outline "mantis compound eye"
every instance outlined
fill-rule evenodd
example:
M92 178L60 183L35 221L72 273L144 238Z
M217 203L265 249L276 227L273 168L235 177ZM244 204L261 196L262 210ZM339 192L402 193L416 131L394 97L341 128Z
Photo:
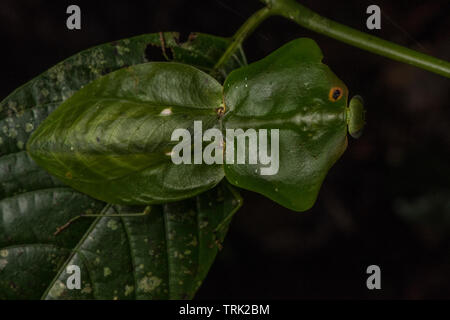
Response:
M364 103L362 97L356 94L350 101L349 106L347 109L347 119L348 131L350 135L354 138L359 138L362 134L365 123L365 114Z
M344 90L342 88L338 87L334 87L330 89L329 94L329 100L333 102L335 102L342 98Z

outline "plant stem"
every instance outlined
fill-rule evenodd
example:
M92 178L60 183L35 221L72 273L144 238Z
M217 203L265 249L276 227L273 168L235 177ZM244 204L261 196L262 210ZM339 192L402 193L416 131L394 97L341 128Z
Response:
M248 19L245 22L239 29L232 38L232 42L227 48L226 50L219 60L215 65L211 73L218 71L226 62L239 48L244 40L258 27L260 23L273 14L269 7L265 7L256 12Z
M398 61L412 65L435 73L450 78L450 63L446 61L421 53L382 39L359 31L328 19L321 16L293 0L260 0L268 6L273 14L282 16L295 22L303 27L367 51Z
M319 15L293 0L259 0L267 6L258 11L247 20L236 33L233 37L230 45L214 67L212 72L217 72L230 57L236 52L243 42L255 29L260 23L270 16L275 15L279 15L295 22L303 27L359 48L388 58L415 66L435 73L450 78L450 63L445 61L382 39L359 31L328 19Z

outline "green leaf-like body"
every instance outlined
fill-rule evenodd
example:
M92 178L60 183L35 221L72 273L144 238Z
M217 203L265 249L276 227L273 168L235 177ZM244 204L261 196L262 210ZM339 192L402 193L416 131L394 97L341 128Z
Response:
M225 118L218 119L215 109L222 104L221 85L213 79L195 68L175 63L145 63L144 52L147 46L160 46L160 35L146 35L87 50L61 63L17 90L1 103L0 160L1 197L0 204L0 298L38 297L44 292L43 298L192 298L217 253L216 241L221 241L231 217L240 204L239 196L224 182L213 188L225 175L230 182L240 187L261 193L293 210L302 211L312 207L326 173L346 148L347 115L347 88L321 61L322 55L315 42L309 39L299 39L289 43L262 60L233 72L224 83ZM225 129L280 129L279 171L273 175L260 175L261 165L242 164L174 166L168 154L172 145L170 135L174 129L182 127L192 129L193 120L202 120L204 129L221 126ZM224 39L203 35L179 45L173 33L163 34L167 47L172 49L176 61L190 63L203 70L209 70L229 43ZM121 206L109 206L86 195L112 203L127 204L161 203L191 197L212 188L195 198L163 205L153 205L151 215L141 218L99 218L92 222L84 219L56 238L51 235L53 230L78 214L94 212L118 213L143 210ZM65 266L78 263L89 277L83 279L84 291L65 290ZM36 161L58 178L50 176L30 159L23 149L30 135L39 126L28 147ZM360 107L353 117L353 124L360 125ZM228 64L224 72L237 66ZM67 185L82 191L77 193Z
M61 62L14 91L0 103L0 299L77 298L171 298L192 297L198 285L202 282L218 251L218 247L213 240L221 241L232 216L240 204L240 195L221 185L195 198L186 202L172 204L170 208L156 205L152 207L152 214L145 220L133 218L117 218L81 219L57 236L53 235L54 231L70 219L81 214L105 212L108 204L94 199L71 188L49 174L32 160L24 149L31 134L57 107L84 86L103 75L127 66L145 63L161 56L161 34L147 34L101 45L83 51ZM218 60L230 43L227 39L204 34L192 34L187 42L179 43L177 33L168 32L162 34L167 52L172 51L174 61L193 65L203 70L210 70ZM81 261L83 289L66 292L63 279L66 265L75 261ZM149 274L155 267L168 276L156 287ZM197 259L188 270L184 268L186 261L180 259L178 252L184 255L184 250L190 250L192 259ZM237 56L228 62L221 74L241 66L242 57ZM183 240L187 231L188 236L197 234L197 246L186 249ZM167 223L167 233L162 227L162 217L168 221L176 221L182 212L188 213L182 223ZM165 244L164 248L152 247L150 242L145 242L143 234L160 245ZM168 253L153 260L151 255L155 249ZM110 212L128 212L132 209L114 206ZM175 263L157 265L163 257L170 257ZM151 222L158 219L159 224L155 226L155 233L151 233ZM107 240L115 238L120 243L118 248ZM171 234L175 238L169 242L163 242ZM140 231L133 222L142 223ZM214 236L213 230L219 225L221 226ZM115 271L111 275L103 266ZM140 265L132 262L143 261ZM116 254L120 248L121 256ZM148 290L154 287L156 291Z
M258 192L293 210L302 211L309 209L315 202L321 185L328 171L345 150L347 142L347 88L322 61L322 52L313 40L304 38L292 41L260 61L234 71L226 79L223 93L226 113L222 123L216 113L222 102L222 87L215 79L199 70L185 65L169 63L151 63L134 66L111 73L94 81L77 92L54 112L33 135L28 144L28 150L37 163L69 185L95 198L111 203L132 205L162 203L185 199L210 189L226 175L231 184ZM225 166L200 164L173 164L170 154L175 143L171 140L172 132L180 128L192 130L194 121L202 121L204 130L211 128L268 130L270 136L272 129L279 130L279 148L276 174L262 175L262 163L256 164L241 164L225 162Z
M97 199L116 204L142 205L174 201L188 198L214 187L224 177L222 165L175 165L171 160L171 149L177 142L170 141L172 133L175 129L182 128L192 131L194 120L203 122L203 130L219 126L216 110L222 104L222 87L214 78L195 68L185 64L152 62L125 68L111 73L92 82L76 93L54 111L34 133L28 143L27 148L34 160L65 183Z
M279 129L279 171L273 175L260 175L262 164L225 164L225 175L231 183L242 188L258 192L295 211L303 211L308 209L314 204L320 187L329 169L345 150L347 143L346 107L348 90L343 82L337 78L331 70L321 62L322 54L316 43L310 39L302 38L290 42L263 59L232 72L226 80L224 85L225 105L228 111L224 119L224 125L227 129L241 128L245 130L249 128L260 129Z

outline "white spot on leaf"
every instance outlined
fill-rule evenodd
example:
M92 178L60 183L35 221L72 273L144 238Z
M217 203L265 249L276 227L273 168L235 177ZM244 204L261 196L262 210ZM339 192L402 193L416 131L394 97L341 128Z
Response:
M109 228L112 230L116 230L118 227L116 220L111 219L111 220L108 221L107 226Z
M49 294L51 297L58 298L64 292L66 287L65 287L64 283L60 280L58 280L54 285L50 291Z
M8 263L8 260L4 259L0 259L0 271L1 271L5 268Z
M104 267L104 277L106 277L112 274L112 272L110 268L108 267Z
M131 292L132 294L134 290L134 286L132 286L126 285L125 288L125 296L127 296L131 294Z
M160 113L161 116L168 116L172 114L172 109L170 108L167 108L163 109Z
M145 277L140 280L138 286L139 289L146 293L148 293L154 291L162 282L162 280L160 278L153 276L149 277Z

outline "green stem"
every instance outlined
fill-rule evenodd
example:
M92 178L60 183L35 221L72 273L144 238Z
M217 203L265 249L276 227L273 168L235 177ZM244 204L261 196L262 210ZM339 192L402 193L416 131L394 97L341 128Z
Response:
M270 10L270 14L280 15L295 22L303 27L367 51L398 61L412 65L435 73L450 78L450 63L425 54L417 51L412 50L374 36L359 31L328 19L321 16L293 0L259 0L267 5Z
M306 28L359 48L388 58L415 66L435 73L450 78L450 63L445 61L382 39L359 31L328 19L319 15L293 0L259 0L267 6L258 11L247 20L236 33L233 37L230 45L211 71L212 74L218 71L235 52L239 49L243 42L259 25L264 20L273 15L279 15L293 21Z
M271 10L267 7L265 7L254 13L239 29L232 38L232 42L227 48L226 50L219 60L215 65L211 73L217 72L226 62L239 48L244 40L258 27L260 23L273 14Z

